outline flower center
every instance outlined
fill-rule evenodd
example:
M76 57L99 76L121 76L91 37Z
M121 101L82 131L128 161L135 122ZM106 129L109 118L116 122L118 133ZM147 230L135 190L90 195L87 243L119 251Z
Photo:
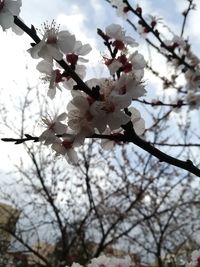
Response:
M54 132L55 122L51 122L50 124L49 122L48 128L49 130L53 130Z
M194 77L193 81L196 82L200 81L200 75L196 75L198 76Z
M108 66L111 64L112 64L112 63L114 59L110 59L105 57L103 57L105 65Z
M55 78L55 82L58 83L63 81L63 78L61 73L59 69L56 69L55 71L56 77Z
M78 55L77 55L73 53L68 53L70 54L67 54L66 58L69 63L75 66L77 63L78 59Z
M131 10L130 9L127 5L126 7L123 8L123 12L126 13Z
M110 101L106 101L105 106L101 109L103 110L107 113L111 113L115 111L115 105Z
M49 29L49 32L47 34L47 39L46 43L49 44L56 44L57 40L57 35L56 37L55 30L54 32L52 28L50 31Z
M86 111L85 117L88 122L91 121L92 121L93 117L89 111L87 113Z
M71 149L73 145L73 142L68 140L64 140L62 143L62 146L66 149Z
M0 0L0 11L3 9L5 0Z
M197 260L197 265L196 263L195 267L200 267L200 257L198 257Z
M132 64L128 62L123 66L123 71L126 73L130 72L131 70L132 72Z
M124 47L124 43L120 40L115 40L112 45L116 48L120 50L123 50L125 46Z

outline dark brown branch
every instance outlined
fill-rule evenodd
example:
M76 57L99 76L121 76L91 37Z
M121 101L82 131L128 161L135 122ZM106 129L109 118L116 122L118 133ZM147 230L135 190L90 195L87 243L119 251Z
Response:
M165 162L172 165L183 169L188 171L189 172L194 174L199 177L200 177L200 169L199 169L193 165L192 161L188 160L187 161L183 161L168 155L163 152L159 150L153 146L148 142L144 140L137 136L134 130L131 122L124 126L123 126L125 133L124 137L126 142L130 142L138 146L144 150L148 152L160 160L160 162Z
M14 142L14 144L19 144L29 141L39 142L39 137L34 137L28 134L25 134L26 138L2 138L1 140L5 142Z
M128 143L132 143L136 145L152 155L160 160L160 162L165 162L169 164L183 169L194 174L199 177L200 177L200 170L196 167L193 165L192 161L189 160L185 161L180 160L168 155L165 153L154 147L151 143L144 140L137 136L133 128L133 126L131 122L129 122L129 123L121 127L125 130L124 134L110 135L93 134L93 136L87 138L109 139L118 142ZM24 139L3 138L2 141L9 142L15 142L15 144L19 144L25 142ZM39 141L39 137L29 137L35 140Z

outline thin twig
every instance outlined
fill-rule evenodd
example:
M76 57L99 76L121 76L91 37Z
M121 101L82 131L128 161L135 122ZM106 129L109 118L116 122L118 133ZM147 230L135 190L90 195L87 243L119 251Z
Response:
M133 128L133 126L131 122L129 122L129 123L121 127L125 130L124 134L112 135L107 135L95 134L89 138L107 139L112 140L118 142L128 143L132 143L138 146L144 150L160 160L160 162L165 162L174 166L181 168L190 172L194 174L199 177L200 177L200 170L196 167L193 165L192 161L189 160L185 161L180 160L168 155L165 153L156 148L149 142L142 139L138 136L136 134ZM2 141L9 142L15 142L15 144L19 144L25 142L24 139L3 138ZM39 141L39 137L31 137L33 138L29 140L35 140Z
M180 34L181 38L183 36L186 23L186 21L188 17L190 11L194 8L193 1L194 0L188 0L189 4L187 9L182 13L184 17L182 26L181 31L181 36Z

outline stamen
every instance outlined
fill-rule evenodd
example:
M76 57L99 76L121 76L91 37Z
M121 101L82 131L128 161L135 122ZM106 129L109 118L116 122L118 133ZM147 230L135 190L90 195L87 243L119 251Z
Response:
M51 44L55 44L57 42L57 38L59 30L60 24L57 26L55 20L54 20L50 23L50 25L48 21L44 22L41 26L41 30L39 30L40 34L44 36L45 38L46 36L46 43Z

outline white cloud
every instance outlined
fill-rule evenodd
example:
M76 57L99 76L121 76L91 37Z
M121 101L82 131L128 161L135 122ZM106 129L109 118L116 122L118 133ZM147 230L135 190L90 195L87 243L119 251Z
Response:
M95 12L101 12L103 9L102 4L99 4L101 3L95 0L90 0L90 3Z

